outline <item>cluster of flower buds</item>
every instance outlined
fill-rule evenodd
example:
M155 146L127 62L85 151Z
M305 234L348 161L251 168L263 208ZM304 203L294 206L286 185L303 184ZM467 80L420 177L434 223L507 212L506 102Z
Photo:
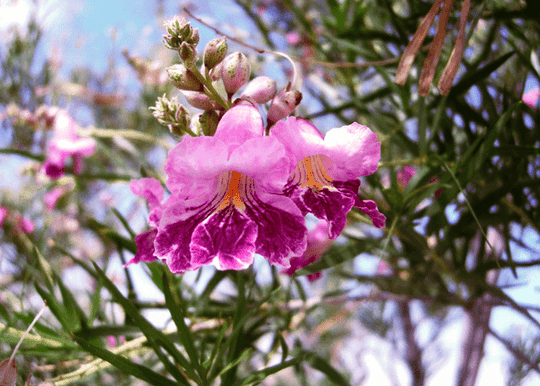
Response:
M186 108L179 104L175 97L169 101L164 97L158 99L156 106L152 107L155 116L161 124L168 126L171 132L177 135L187 134L212 136L225 112L241 101L255 105L270 103L268 110L268 129L280 120L291 114L301 101L302 95L289 84L278 93L275 81L265 76L259 76L250 81L251 75L251 66L248 58L240 52L228 53L228 45L225 37L218 37L208 42L205 46L200 69L197 64L198 57L197 46L199 39L198 30L185 21L176 18L165 23L167 33L164 37L165 47L177 51L181 62L167 68L167 74L174 86L180 90L189 105L205 111L191 118ZM234 95L246 86L239 98Z
M6 108L5 114L14 124L18 125L31 127L34 129L51 129L53 126L55 117L58 111L58 108L44 105L39 106L34 113L33 113L14 104L9 104Z

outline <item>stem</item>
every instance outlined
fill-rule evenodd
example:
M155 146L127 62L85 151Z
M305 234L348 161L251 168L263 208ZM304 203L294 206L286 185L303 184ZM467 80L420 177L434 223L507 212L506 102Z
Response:
M212 84L209 78L202 75L197 67L193 64L184 63L186 66L205 87L205 94L212 98L222 106L226 111L231 107L230 103L223 99L215 89Z

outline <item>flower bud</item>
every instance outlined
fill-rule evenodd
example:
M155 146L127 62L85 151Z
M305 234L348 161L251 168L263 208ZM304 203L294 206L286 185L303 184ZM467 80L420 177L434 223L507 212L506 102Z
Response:
M197 60L198 56L197 55L197 51L195 45L184 42L182 42L178 50L179 55L181 59L188 67L194 65Z
M158 97L155 106L149 108L153 111L153 116L157 119L160 124L168 126L176 123L176 113L180 106L176 97L168 100L165 95L162 97Z
M249 82L246 88L242 93L242 97L249 98L253 99L256 103L261 104L265 103L271 100L276 94L276 82L270 78L265 76L259 76Z
M217 128L219 121L219 117L218 113L214 110L205 110L199 117L199 121L204 135L209 136L213 136Z
M219 63L215 66L215 67L211 69L209 74L212 81L216 81L220 79L221 79L222 73L223 61Z
M175 114L175 123L168 125L170 130L172 134L179 135L184 135L190 124L190 115L187 109L182 105L180 105Z
M204 89L202 84L191 71L188 70L184 65L180 64L176 64L166 69L169 77L172 81L176 87L182 90L201 91Z
M222 78L228 95L231 96L243 86L249 79L251 72L251 66L246 56L241 53L237 52L227 56L223 61L222 74Z
M170 49L174 50L178 50L183 42L196 46L199 41L199 33L197 28L192 28L189 22L186 22L184 18L180 21L176 17L171 20L167 21L164 23L167 33L166 35L163 35L164 41L165 46Z
M194 107L204 110L215 110L220 108L220 105L216 102L212 100L205 94L201 92L193 91L183 91L183 95L184 95L188 103Z
M218 63L222 62L226 55L228 49L228 45L225 37L221 37L209 41L205 47L203 57L204 64L207 69L211 69L215 67Z
M270 127L280 120L288 116L298 106L302 99L302 94L298 91L291 88L290 82L286 87L279 92L274 98L269 108L267 117L268 127Z

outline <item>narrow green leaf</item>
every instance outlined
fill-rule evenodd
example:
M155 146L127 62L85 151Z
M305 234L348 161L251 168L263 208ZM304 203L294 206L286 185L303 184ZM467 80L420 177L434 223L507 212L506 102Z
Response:
M342 386L350 384L346 378L342 375L332 366L324 359L314 354L307 356L306 361L312 368L321 372L326 375L328 379L335 384Z
M132 229L129 224L129 223L124 217L116 208L112 208L112 210L115 215L119 220L122 224L126 230L130 235L132 238L133 240L136 236L136 234Z
M219 376L223 375L224 374L230 370L235 367L241 362L248 358L252 351L252 350L253 349L249 348L245 350L244 350L239 357L232 361L223 368L218 375Z
M74 334L73 338L81 347L93 355L102 359L110 363L114 366L123 371L152 385L159 386L178 386L178 383L159 374L144 366L134 363L120 355L115 354L105 349L96 346L90 343L81 337ZM189 385L186 381L185 385Z
M58 302L54 296L47 292L41 287L36 283L34 283L35 288L38 293L47 304L48 307L51 312L56 318L60 323L65 331L71 331L71 327L72 325L69 320L67 320L66 310L64 310L63 306Z
M38 248L34 246L33 253L34 257L37 261L40 268L45 278L45 284L51 294L54 288L53 272L51 266L41 253Z
M192 364L200 374L202 369L200 367L198 354L194 344L192 334L185 322L184 307L180 302L181 300L174 296L171 290L171 284L168 278L168 274L164 271L162 276L163 284L163 291L165 298L165 302L171 314L173 320L177 327L178 334L179 338L188 354Z
M277 365L268 367L251 374L245 378L239 381L236 385L240 386L244 386L262 381L269 376L289 367L294 366L302 362L306 357L306 355L300 355L287 361L281 363Z
M102 280L104 285L111 294L116 302L120 304L126 313L141 330L141 331L147 338L149 343L172 375L175 374L175 378L188 386L187 380L172 367L168 366L168 360L162 355L159 344L184 368L186 373L190 378L194 379L198 378L194 372L190 363L169 338L166 337L162 332L157 329L143 317L132 303L128 299L124 297L118 289L99 267L96 263L92 262L97 273Z
M459 82L451 88L448 98L451 99L466 92L470 88L474 85L487 78L488 77L501 66L511 57L515 54L516 51L511 51L492 61L481 68L468 72L467 72Z

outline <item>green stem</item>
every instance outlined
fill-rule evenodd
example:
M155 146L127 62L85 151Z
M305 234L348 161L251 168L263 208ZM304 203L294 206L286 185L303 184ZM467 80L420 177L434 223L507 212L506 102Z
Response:
M230 103L223 99L215 89L212 84L209 78L202 75L199 70L194 64L190 65L186 63L184 63L186 66L195 76L205 87L205 93L208 97L212 98L222 106L226 111L231 107Z

